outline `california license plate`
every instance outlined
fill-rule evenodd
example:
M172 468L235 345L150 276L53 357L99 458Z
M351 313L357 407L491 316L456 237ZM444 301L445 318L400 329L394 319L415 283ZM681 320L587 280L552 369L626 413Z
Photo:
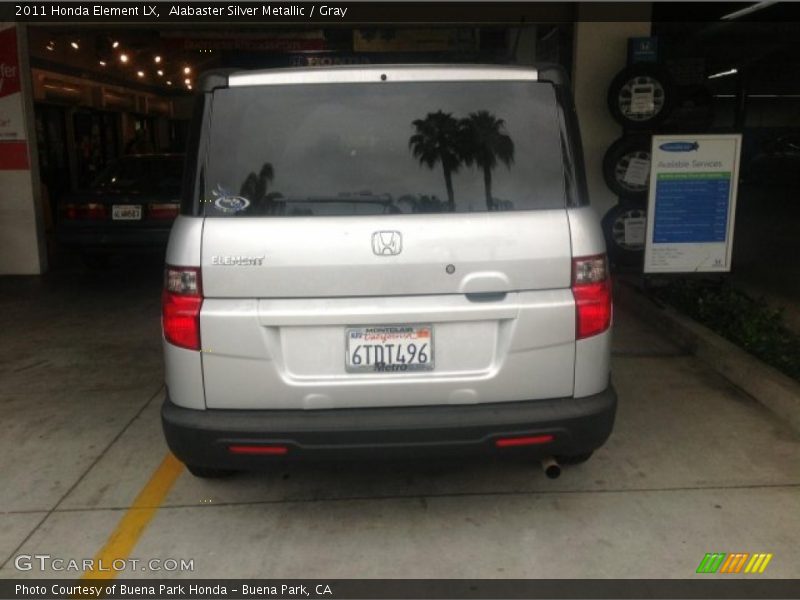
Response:
M141 220L142 216L142 205L114 205L112 209L112 220Z
M346 328L346 371L351 372L405 372L434 369L433 326L428 324L415 324L413 325L397 325L354 327Z

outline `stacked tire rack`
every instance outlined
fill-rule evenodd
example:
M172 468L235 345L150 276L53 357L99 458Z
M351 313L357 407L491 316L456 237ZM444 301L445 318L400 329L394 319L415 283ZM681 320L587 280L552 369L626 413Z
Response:
M643 262L644 238L641 224L646 218L650 168L651 138L653 134L665 132L700 132L709 128L713 119L711 95L703 85L677 85L666 68L655 63L637 63L628 66L618 73L610 84L607 99L609 110L616 121L623 127L624 133L606 151L603 162L603 173L606 184L618 196L618 203L609 210L601 220L611 263L618 268L641 268Z

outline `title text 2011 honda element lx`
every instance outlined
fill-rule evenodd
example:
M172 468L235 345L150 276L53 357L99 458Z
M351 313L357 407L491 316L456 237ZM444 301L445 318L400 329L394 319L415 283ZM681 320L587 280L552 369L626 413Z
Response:
M486 452L530 455L553 464L581 462L606 441L613 424L617 399L609 380L611 290L602 232L588 203L578 128L566 78L557 67L443 66L362 66L213 73L204 78L195 117L182 207L169 241L162 310L167 393L161 416L169 448L197 476L216 476L232 470L257 468L275 459Z

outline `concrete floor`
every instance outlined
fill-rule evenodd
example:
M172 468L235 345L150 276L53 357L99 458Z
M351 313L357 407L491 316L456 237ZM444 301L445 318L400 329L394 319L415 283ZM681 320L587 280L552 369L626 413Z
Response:
M683 354L643 324L618 311L612 367L620 401L616 430L608 443L587 464L567 469L558 481L547 480L537 466L515 461L461 460L289 466L218 481L203 481L183 472L131 553L131 558L194 559L194 571L174 576L307 578L388 577L406 578L691 577L706 552L769 552L775 555L763 577L800 576L800 436L693 358ZM72 266L42 279L0 278L0 405L3 417L0 421L0 577L65 576L62 572L17 571L13 558L22 553L81 559L95 556L166 454L158 418L163 394L158 315L160 267L157 262L128 261L100 276ZM159 576L134 570L123 577Z

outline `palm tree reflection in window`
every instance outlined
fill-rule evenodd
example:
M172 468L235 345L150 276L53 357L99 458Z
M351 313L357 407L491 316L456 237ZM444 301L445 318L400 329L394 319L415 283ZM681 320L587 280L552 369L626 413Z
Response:
M408 141L413 156L421 163L432 170L437 164L441 164L443 170L448 199L449 208L450 212L455 212L455 200L452 182L452 174L457 172L462 163L462 157L459 152L459 137L460 133L459 122L450 114L440 110L434 113L430 113L423 119L414 120L412 124L415 128L415 132Z
M478 168L483 170L485 194L487 210L492 211L498 208L492 195L492 171L500 161L510 169L514 159L514 145L512 139L505 131L505 121L496 117L487 111L482 110L470 114L460 122L464 146L461 153L465 163L470 167L474 163Z
M271 162L265 162L257 174L254 171L249 174L243 183L240 190L240 195L250 200L252 208L250 213L261 214L268 214L276 212L277 205L274 201L283 196L278 192L267 193L269 186L274 179L274 170Z
M434 113L428 113L425 119L417 119L412 122L416 132L409 140L409 146L413 155L420 163L432 169L438 164L442 165L447 192L450 211L455 211L455 203L452 176L463 165L476 167L483 170L485 200L488 211L514 206L511 201L496 202L492 193L492 173L499 161L510 168L514 160L514 143L506 131L505 121L485 110L470 113L467 118L457 119L450 114L440 110Z

